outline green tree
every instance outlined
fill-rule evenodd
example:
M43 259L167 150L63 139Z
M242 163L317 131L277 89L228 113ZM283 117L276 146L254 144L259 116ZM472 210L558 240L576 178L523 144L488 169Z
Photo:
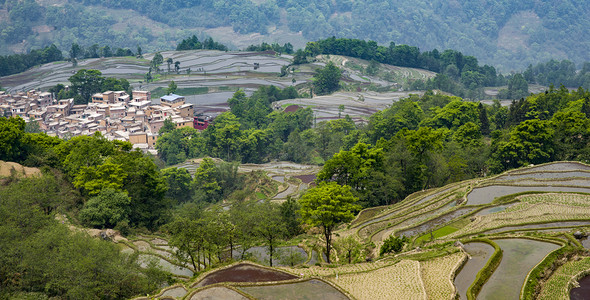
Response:
M488 118L488 116L486 106L485 108L481 102L478 105L479 119L480 127L482 135L487 136L489 136L490 132L490 124Z
M150 65L154 71L159 72L159 67L164 61L163 57L160 52L156 52L152 60Z
M25 135L26 122L20 117L10 118L0 117L0 160L9 161L19 161L24 158L24 150L23 139Z
M204 230L205 225L201 219L178 218L172 222L165 225L163 229L170 235L170 244L178 249L176 253L177 257L182 261L190 260L190 262L194 270L201 271L201 266L199 253L204 247L205 242L203 228Z
M335 247L341 251L345 254L345 257L350 265L353 261L353 258L358 257L362 249L362 245L353 235L349 235L349 236L339 239L335 241Z
M129 222L129 217L131 200L126 193L110 188L105 188L99 192L96 196L91 198L86 202L79 215L80 219L85 225L97 228L113 228L120 222Z
M321 95L329 94L339 89L339 84L342 73L340 69L334 65L334 63L330 61L324 68L318 70L314 76L313 84L315 93Z
M168 73L172 72L171 71L171 66L173 63L174 62L172 58L167 58L166 60Z
M142 49L138 44L137 49L137 57L139 58L143 58Z
M123 170L127 175L123 183L123 190L127 192L131 199L131 203L130 224L134 226L144 226L149 229L155 230L161 225L167 222L169 217L167 213L171 203L165 197L167 190L167 186L166 181L152 159L138 150L128 151L118 151L113 157L112 155L112 163L121 165Z
M171 81L168 86L167 90L166 91L167 94L172 94L176 92L177 88L177 84L173 81Z
M214 126L209 126L206 130L218 154L225 156L227 161L232 161L232 154L239 148L239 139L241 135L239 119L231 112L225 112L217 117Z
M269 264L272 268L273 262L273 257L275 257L277 242L285 236L285 227L282 221L281 214L279 207L267 202L257 205L258 212L258 216L256 225L254 231L256 235L263 239L266 245L269 256Z
M303 233L299 219L300 218L299 211L300 207L298 202L294 199L292 197L288 196L286 201L280 205L280 211L282 218L282 222L284 223L286 238L292 238L302 233Z
M71 89L75 91L79 96L75 97L76 104L85 104L89 102L92 95L96 93L101 92L104 80L105 80L101 72L97 70L92 70L82 69L68 79L71 83Z
M191 184L192 178L188 170L181 168L168 168L162 170L162 176L166 179L168 186L167 196L172 199L174 199L176 203L181 203L189 201L192 195L192 189Z
M384 255L385 254L393 252L396 253L402 250L404 245L410 240L406 237L405 236L399 237L397 237L393 235L391 235L385 240L380 249L380 256Z
M164 121L163 126L159 129L158 133L161 137L162 136L175 130L176 128L176 126L172 120L171 117L164 119Z
M214 202L218 200L221 193L221 188L218 183L216 179L215 173L217 172L217 168L214 162L211 158L205 157L202 161L196 171L194 177L192 184L197 195L203 197L203 200L210 202Z
M351 221L354 217L356 211L360 209L360 206L356 204L357 198L354 197L348 186L341 186L334 182L321 183L317 186L308 190L301 198L299 202L301 206L300 212L303 223L313 226L320 226L323 230L326 243L326 252L327 262L330 263L330 256L333 230L339 223Z
M73 181L74 186L81 189L86 194L92 196L99 194L104 189L111 189L118 192L122 190L124 181L127 176L121 165L112 163L110 159L108 159L103 163L96 166L85 166L80 168Z
M177 74L181 73L180 72L180 63L179 61L175 61L174 63L174 67Z
M81 47L76 43L73 43L69 52L70 58L71 60L75 60L76 58L80 57L83 51Z

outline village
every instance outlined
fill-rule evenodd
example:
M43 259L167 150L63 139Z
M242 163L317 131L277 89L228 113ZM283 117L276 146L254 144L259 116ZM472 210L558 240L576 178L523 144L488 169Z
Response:
M74 105L74 98L57 100L50 92L31 91L12 94L0 91L0 115L7 117L22 117L27 123L36 122L39 130L51 136L57 136L64 139L82 135L91 135L97 132L109 140L129 141L133 146L147 153L156 154L155 146L158 136L158 132L166 119L170 119L178 128L191 127L200 130L205 130L211 121L210 117L194 117L194 111L193 104L186 103L185 97L174 94L166 95L160 98L160 104L153 104L150 91L132 90L132 96L123 91L110 91L94 94L88 104Z

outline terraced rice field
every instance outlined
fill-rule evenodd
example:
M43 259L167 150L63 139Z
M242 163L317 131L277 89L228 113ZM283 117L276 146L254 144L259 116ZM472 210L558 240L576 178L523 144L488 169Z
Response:
M590 195L576 192L590 191L588 166L567 162L533 167L506 173L496 177L467 181L430 191L416 193L396 205L367 210L354 225L335 232L341 237L355 234L364 242L373 241L377 248L371 250L376 260L367 263L324 265L315 265L320 254L313 249L307 267L278 267L294 277L278 284L268 284L269 278L261 279L259 283L235 283L223 288L189 291L188 299L203 299L217 293L231 299L248 296L260 299L347 299L347 293L356 299L452 299L456 293L459 299L466 299L466 292L495 250L490 245L469 239L481 236L494 239L504 253L496 270L486 273L490 276L476 299L518 299L528 273L551 252L559 248L555 240L571 244L571 240L559 232L578 230L590 232ZM568 262L538 288L538 299L568 299L571 287L570 280L588 263L588 258L582 257L580 261ZM263 168L274 181L293 184L293 177L312 174L310 167L288 163L274 163L265 165L243 165L241 170L246 172ZM411 240L400 254L377 258L378 248L383 240L391 234L411 236ZM134 246L163 256L168 249L165 240L150 239L151 243L136 241ZM231 276L239 276L240 272L233 270L210 272L223 275L225 279L203 283L211 278L203 277L192 288L223 281L238 281ZM264 260L269 257L258 255L267 251L258 246L250 251ZM453 243L464 238L463 251L458 252ZM493 202L496 198L514 194L521 193L512 197L504 198L505 202ZM317 278L326 280L341 288L343 292ZM538 240L526 239L524 235L534 235ZM297 248L306 258L309 254L301 248ZM583 246L590 243L582 239Z
M378 269L374 271L354 274L341 275L332 279L331 280L352 294L355 298L360 300L367 299L426 299L427 296L421 276L420 267L420 262L409 260L404 260L396 264L388 267Z
M447 256L423 262L421 262L421 274L428 299L449 299L449 295L452 295L455 291L452 278L453 271L457 269L465 256L461 251L452 255Z
M503 252L503 257L501 263L483 287L477 299L519 299L521 289L528 272L548 254L552 251L560 247L554 244L525 239L502 239L494 241L499 245Z
M462 236L492 230L501 231L514 230L514 225L524 229L523 225L529 228L563 227L567 225L576 226L585 224L590 213L590 206L588 206L590 199L590 195L570 194L551 194L546 194L519 196L518 198L520 202L511 206L504 211L486 215L479 216L460 230L450 236ZM558 224L567 221L579 221L583 223L562 224ZM555 223L550 225L541 225L547 223Z
M519 186L497 185L493 185L477 188L467 195L468 200L467 205L478 205L489 204L496 198L518 193L529 192L563 192L586 193L590 193L590 188L557 186Z
M205 289L201 290L191 295L188 299L191 300L205 300L214 299L235 300L248 300L248 297L241 294L236 291L226 287L212 287Z
M538 298L541 300L569 300L570 296L569 285L579 273L590 269L590 257L580 259L568 262L556 270L543 286ZM573 288L572 293L577 292Z
M282 284L277 284L261 286L255 286L239 287L239 289L257 299L266 300L270 300L311 299L342 300L348 300L348 297L337 289L322 281L317 279L313 279L306 281Z
M156 256L144 254L138 256L138 261L141 267L147 267L150 263L154 263L159 266L162 270L166 271L174 275L188 277L192 277L194 273L192 270L187 267L182 267Z
M202 287L222 282L257 282L280 281L296 279L297 277L288 273L265 268L250 264L238 264L225 269L212 272L207 275L197 283L191 287Z
M494 247L486 243L480 243L476 242L464 244L464 251L470 256L462 268L453 281L460 299L467 299L466 293L470 285L475 281L477 273L484 267L494 252Z

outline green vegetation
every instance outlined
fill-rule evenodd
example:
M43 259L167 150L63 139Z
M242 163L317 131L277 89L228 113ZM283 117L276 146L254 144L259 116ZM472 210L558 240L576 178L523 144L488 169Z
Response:
M91 101L92 95L110 90L111 91L126 91L130 96L131 92L130 82L124 78L118 79L111 77L105 78L99 70L92 70L82 69L67 79L72 83L69 90L62 84L58 84L50 88L48 91L55 94L57 99L75 98L74 99L75 104L85 104Z
M0 265L0 298L22 298L33 297L42 299L46 297L57 297L83 299L95 299L97 294L106 299L127 298L157 289L168 280L167 276L153 267L142 269L135 263L136 257L122 254L114 244L89 237L84 233L73 232L55 219L55 212L65 211L79 205L81 201L79 195L57 170L47 171L40 177L14 180L9 184L0 186L0 217L4 220L0 226Z
M392 235L385 239L381 247L379 252L380 256L382 256L389 253L395 253L400 252L403 248L404 246L409 240L406 236L398 237Z
M342 71L337 67L331 61L323 68L318 70L314 76L314 80L313 84L315 93L319 95L329 94L339 89L339 83Z
M456 227L452 225L449 225L442 227L424 235L418 238L413 243L418 244L434 240L435 239L448 235L460 229L460 227Z
M222 158L228 161L252 162L257 163L285 155L280 149L283 144L290 145L289 140L290 136L309 129L312 124L312 114L311 109L300 109L294 112L287 112L273 111L271 105L274 101L298 97L297 91L292 87L281 90L273 86L261 88L248 98L243 91L239 90L228 101L231 111L222 114L216 118L215 123L201 133L192 128L181 128L165 134L159 138L156 146L162 159L170 165L182 162L186 159L206 156L212 156Z
M259 45L251 45L249 46L244 50L249 51L256 51L260 52L265 51L274 51L280 54L281 53L292 54L294 49L293 50L293 45L290 43L286 43L282 46L281 46L277 43L275 43L269 44L264 42Z
M0 56L0 76L5 76L22 72L36 65L38 65L56 61L60 61L64 59L61 51L53 44L51 45L39 50L33 50L26 54L17 54L4 56Z
M188 50L195 50L202 49L215 50L226 51L229 49L224 45L216 42L210 37L206 39L201 43L194 34L191 38L184 39L180 42L176 48L177 51Z
M536 299L538 294L539 286L539 281L546 276L545 275L546 270L555 270L563 263L562 259L569 256L571 257L576 251L576 246L565 245L564 246L550 253L545 259L529 272L523 289L521 292L521 299Z
M315 187L310 189L303 195L299 201L301 206L300 213L303 222L312 226L320 226L323 230L326 246L326 255L327 263L330 263L332 236L333 231L338 224L351 221L354 217L354 212L360 210L360 206L355 203L357 200L350 191L350 187L338 185L337 183L332 182L328 183L322 183Z
M140 44L148 52L168 48L189 35L197 34L202 42L207 37L196 28L210 28L231 27L234 32L242 34L258 33L267 35L268 29L274 27L294 33L301 32L306 41L338 36L373 40L382 45L391 42L412 44L423 49L456 49L476 56L488 63L493 63L506 72L553 58L567 57L577 63L590 60L586 52L588 17L582 2L562 1L554 3L534 2L511 3L495 1L474 4L466 0L450 3L443 1L404 1L394 4L381 0L347 1L279 1L273 2L241 0L224 3L213 1L188 1L168 0L156 3L146 0L130 1L70 0L59 4L31 1L0 1L0 8L8 10L1 24L0 51L6 53L25 40L25 51L46 46L47 36L61 49L66 49L73 41L86 46L110 44L113 53L117 47L134 49ZM121 20L121 11L132 10L131 20ZM51 32L44 32L36 26L48 25Z

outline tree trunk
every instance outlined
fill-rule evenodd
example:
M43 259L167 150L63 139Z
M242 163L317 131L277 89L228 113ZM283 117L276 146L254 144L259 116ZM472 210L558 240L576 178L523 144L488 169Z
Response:
M201 272L200 271L201 269L200 266L201 268L200 259L200 247L198 247L197 250L197 271Z
M269 263L272 268L273 249L273 246L272 239L269 239Z
M331 228L325 227L324 228L325 235L326 241L326 257L327 263L328 263L332 262L330 260L331 234Z
M231 238L229 242L230 244L230 261L234 260L233 259L233 242Z
M191 262L193 266L194 270L197 270L197 267L195 263L194 256L194 255L189 253L190 259L191 257Z

